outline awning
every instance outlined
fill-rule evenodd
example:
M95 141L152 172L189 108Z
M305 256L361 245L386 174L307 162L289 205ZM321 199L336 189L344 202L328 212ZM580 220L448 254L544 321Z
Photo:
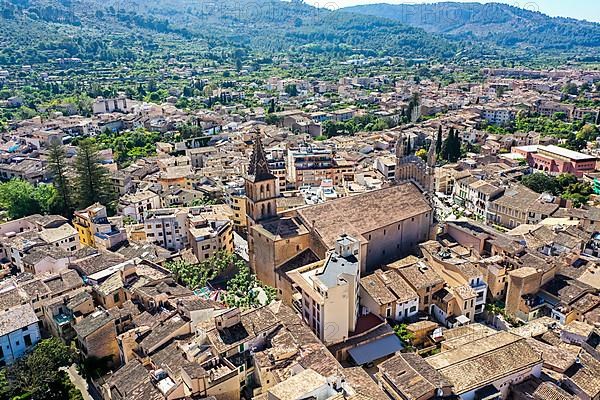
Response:
M351 357L357 365L363 365L393 354L403 349L404 348L399 338L394 334L386 336L356 347L348 351Z

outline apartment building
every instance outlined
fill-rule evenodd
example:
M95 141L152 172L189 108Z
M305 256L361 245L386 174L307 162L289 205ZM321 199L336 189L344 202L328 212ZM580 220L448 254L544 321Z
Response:
M333 179L334 159L333 151L329 149L307 146L296 149L289 149L287 159L287 180L299 187L304 185L313 186L319 186L323 179Z
M489 221L495 224L511 229L523 224L536 224L554 214L560 206L554 202L554 197L550 195L541 195L536 193L522 185L516 185L509 188L498 198L490 203L489 212L490 216Z
M196 215L193 209L192 209L187 221L188 238L188 242L194 254L199 261L208 259L220 250L229 253L234 253L233 232L233 222L225 215L213 212L200 212Z
M187 218L188 210L183 208L171 208L169 209L157 209L146 212L144 225L144 229L148 241L156 244L171 251L177 251L186 248L188 244L187 223Z
M377 270L371 275L361 278L360 283L360 303L365 313L370 312L387 319L393 319L397 321L402 321L410 318L418 313L419 303L419 297L398 271L394 270L385 271L381 270Z
M434 308L434 315L437 311L442 323L451 316L464 316L473 322L475 315L484 312L488 287L484 279L483 273L477 266L458 255L454 254L452 248L447 248L435 240L421 244L421 249L429 264L445 282L444 289L436 294L438 302Z
M511 109L498 107L499 108L484 108L482 111L482 117L491 124L498 125L507 125L515 119L516 115L516 111Z
M76 335L76 345L84 359L92 357L100 359L106 358L110 360L110 365L113 367L120 365L115 317L108 311L99 309L81 320L74 327Z
M324 260L287 273L297 291L296 300L296 307L301 310L302 318L322 341L327 345L341 342L347 339L355 329L359 313L360 254L360 245L358 240L343 234L335 243L335 250Z
M453 190L453 197L456 203L465 207L465 209L471 213L476 217L487 222L490 216L490 202L500 196L504 191L504 189L491 183L473 176L468 176L463 178L456 180Z
M0 225L0 256L8 265L12 265L20 271L24 270L23 258L28 256L28 253L37 247L43 247L47 249L49 253L61 253L61 258L80 248L77 238L77 230L71 226L64 217L52 215L42 216L37 214L16 220L10 221ZM56 251L48 248L53 246Z
M119 96L121 97L110 99L106 99L102 97L96 98L92 105L93 114L111 113L116 112L127 113L132 111L135 103L124 96Z
M143 223L144 221L145 215L148 211L161 208L161 200L159 195L149 190L145 190L131 194L127 194L119 198L118 209L118 215L129 216L139 223Z

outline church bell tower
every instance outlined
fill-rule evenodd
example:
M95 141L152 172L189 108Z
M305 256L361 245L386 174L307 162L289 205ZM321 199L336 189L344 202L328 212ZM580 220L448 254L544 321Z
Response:
M246 200L246 208L248 229L256 223L276 217L277 213L276 199L278 195L277 190L278 190L277 179L270 171L264 150L262 144L258 129L255 134L253 152L251 158L247 176L245 180Z

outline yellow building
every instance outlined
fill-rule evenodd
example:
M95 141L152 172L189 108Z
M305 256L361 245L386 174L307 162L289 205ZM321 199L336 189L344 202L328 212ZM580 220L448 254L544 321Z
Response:
M233 219L234 229L238 232L244 232L247 228L246 202L246 197L243 195L232 195L231 198L232 202L231 207L233 211Z
M83 210L74 212L74 216L73 223L78 233L79 237L80 243L88 246L95 247L94 234L94 221L107 218L106 208L98 203L97 203Z
M106 207L98 203L96 203L83 210L74 212L74 217L73 224L77 231L81 244L92 247L106 249L111 249L125 241L127 237L124 229L118 227L111 223L108 219Z

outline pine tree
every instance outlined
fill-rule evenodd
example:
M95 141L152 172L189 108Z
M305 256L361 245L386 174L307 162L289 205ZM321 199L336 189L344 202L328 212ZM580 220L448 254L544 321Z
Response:
M65 149L61 144L57 143L51 144L48 157L49 169L52 175L54 185L58 193L58 206L63 216L70 218L74 210L74 203L72 186L68 176L68 171L69 167L67 163Z
M107 205L112 199L112 192L109 186L108 170L102 166L97 147L91 139L86 139L81 141L78 147L78 152L75 164L77 175L76 183L79 208L85 208L97 202Z

